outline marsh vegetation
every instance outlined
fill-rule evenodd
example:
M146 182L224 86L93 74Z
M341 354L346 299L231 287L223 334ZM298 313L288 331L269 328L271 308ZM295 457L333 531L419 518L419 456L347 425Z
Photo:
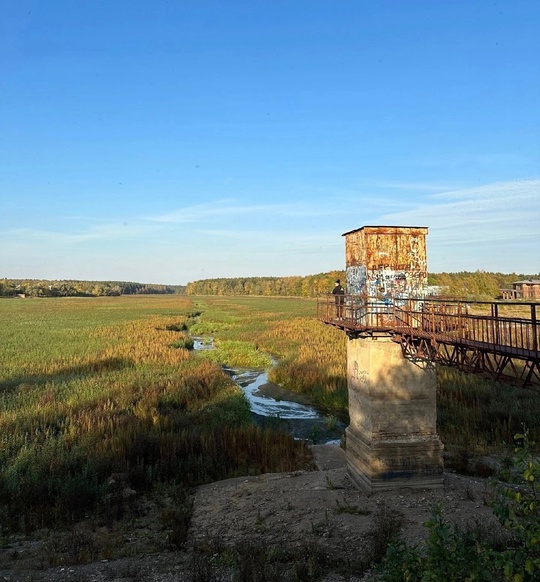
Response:
M161 512L170 547L181 547L187 534L191 510L189 492L195 486L230 477L311 468L312 461L308 444L273 426L254 425L246 397L222 367L269 369L269 380L307 397L329 419L347 420L346 335L315 320L313 300L297 298L160 295L87 298L49 298L0 301L2 348L0 355L0 544L7 544L11 534L67 525L85 518L107 527L125 516L140 512L140 500L154 495L174 502ZM511 477L513 437L526 423L530 443L539 441L538 393L496 384L440 367L438 371L438 430L449 454L446 465L462 473ZM193 351L193 337L212 337L214 349ZM110 554L101 551L87 556L88 560ZM485 462L497 456L499 464Z
M0 390L0 430L2 435L0 489L2 534L73 521L90 511L117 514L132 490L136 494L162 486L191 486L236 475L296 469L310 463L306 444L292 439L290 435L254 426L245 397L216 360L194 356L186 347L186 329L193 325L233 326L236 315L217 312L207 323L197 314L192 300L175 296L77 299L4 300L0 305L3 333ZM218 360L262 365L266 360L248 340L224 341Z

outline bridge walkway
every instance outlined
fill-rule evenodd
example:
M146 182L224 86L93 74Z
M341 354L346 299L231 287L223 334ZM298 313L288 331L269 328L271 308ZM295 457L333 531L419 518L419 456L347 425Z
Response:
M534 303L469 301L437 298L419 299L380 298L357 295L345 295L337 299L331 294L319 298L317 304L317 319L345 331L350 338L369 337L388 337L401 344L404 354L410 358L422 358L468 372L481 374L497 380L540 389L540 304Z

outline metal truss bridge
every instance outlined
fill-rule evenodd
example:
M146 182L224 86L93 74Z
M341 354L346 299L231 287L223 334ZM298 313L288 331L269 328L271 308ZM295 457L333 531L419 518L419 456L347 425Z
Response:
M394 341L400 343L405 357L431 361L467 372L487 376L493 379L540 390L540 303L480 302L438 298L420 299L387 299L357 295L347 295L335 296L331 294L317 299L317 318L323 322L344 330L351 339L373 337L389 337Z

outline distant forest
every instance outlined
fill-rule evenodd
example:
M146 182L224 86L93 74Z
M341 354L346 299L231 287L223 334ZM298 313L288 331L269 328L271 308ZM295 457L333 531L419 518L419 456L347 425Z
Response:
M0 279L0 296L11 297L22 295L32 297L82 297L113 296L143 294L164 294L185 293L185 286L177 286L154 284L143 284L134 282L106 281L51 280L17 279Z
M229 295L284 296L315 297L331 291L337 278L345 283L345 271L335 271L307 276L221 278L200 280L188 283L187 286L173 285L146 284L131 282L107 281L81 281L65 280L57 281L0 279L0 296L13 297L22 295L32 297L61 297L72 296L85 297L145 294ZM440 273L429 273L428 284L437 289L438 294L480 300L491 300L501 297L500 289L511 288L513 282L526 279L540 279L540 274L493 273L478 270L474 272Z
M303 277L298 276L288 277L264 277L208 279L187 283L186 290L187 295L265 295L315 297L331 291L334 285L334 281L339 278L344 285L345 279L345 271L332 271L331 272ZM436 287L437 294L481 300L493 300L501 296L500 289L511 288L513 282L526 279L540 279L540 275L535 275L492 273L479 270L475 272L441 273L433 273L428 275L428 285Z

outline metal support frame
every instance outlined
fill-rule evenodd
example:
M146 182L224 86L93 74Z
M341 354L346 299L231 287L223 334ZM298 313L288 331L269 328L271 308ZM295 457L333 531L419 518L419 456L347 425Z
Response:
M518 304L525 309L530 308L530 317L505 317L501 315L500 305L517 305L509 302L473 302L482 307L482 314L469 312L470 302L460 300L424 298L395 299L389 302L382 302L377 298L355 295L345 295L345 318L336 319L334 297L319 299L317 307L318 319L345 331L350 339L388 337L401 344L404 355L408 358L434 362L470 373L479 374L498 380L540 390L540 323L537 319L537 303Z
M400 335L396 341L400 342L404 356L410 359L417 359L428 360L449 367L453 367L465 372L481 375L495 380L519 385L525 388L540 388L540 361L536 358L526 359L513 357L509 355L494 353L478 348L455 344L442 343L429 338L415 338L411 335Z

